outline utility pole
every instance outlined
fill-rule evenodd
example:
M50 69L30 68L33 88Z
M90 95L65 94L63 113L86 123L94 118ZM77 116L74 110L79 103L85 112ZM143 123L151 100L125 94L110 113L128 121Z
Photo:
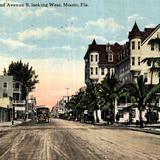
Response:
M26 119L28 119L28 100L29 100L27 95L26 102Z
M69 93L68 92L69 88L66 88L67 92L67 102L69 102Z
M10 99L11 113L12 111L11 116L11 122L13 126L14 124L14 113L15 115L14 111L13 100L12 96Z

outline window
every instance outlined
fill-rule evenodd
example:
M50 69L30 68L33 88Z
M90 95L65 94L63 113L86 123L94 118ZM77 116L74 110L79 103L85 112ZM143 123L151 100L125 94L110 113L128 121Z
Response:
M139 66L141 62L141 58L139 57L138 57L138 64Z
M132 57L132 65L135 65L135 57Z
M140 41L138 41L138 50L140 50Z
M135 47L135 43L136 42L132 41L132 48L134 51Z
M96 67L96 76L98 73L98 67Z
M97 54L95 58L96 62L98 61L98 56Z
M151 44L151 51L154 51L154 44Z
M106 46L106 51L109 51L110 49L110 45L108 43Z
M3 97L8 97L8 94L4 92L3 95Z
M113 62L113 55L114 54L110 53L108 55L108 62Z
M93 67L89 68L91 69L90 72L92 76L93 74Z
M7 83L5 81L3 84L3 88L7 88Z
M90 60L92 63L93 59L93 55L90 56Z
M101 68L101 74L104 75L104 68Z

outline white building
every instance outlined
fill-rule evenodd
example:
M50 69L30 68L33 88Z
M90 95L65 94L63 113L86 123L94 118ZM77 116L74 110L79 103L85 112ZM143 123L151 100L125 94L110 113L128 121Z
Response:
M0 121L6 121L10 120L13 115L12 116L13 111L15 113L14 118L20 118L22 113L26 112L25 111L25 101L22 100L21 97L22 92L21 87L21 83L13 80L13 76L6 76L0 75Z
M140 31L136 23L135 23L131 31L129 32L128 37L129 40L123 45L121 45L117 43L113 44L97 44L95 40L88 46L88 49L84 58L85 62L85 81L86 85L91 81L96 82L94 83L100 82L103 80L107 73L108 74L115 73L116 77L118 78L121 83L123 83L127 81L131 81L136 80L137 76L142 75L146 78L146 84L150 84L151 82L151 75L150 68L152 64L149 67L146 63L142 63L142 60L146 58L159 57L160 57L160 45L151 43L149 43L157 38L160 39L160 25L159 25L154 28L145 28L144 31ZM153 72L153 75L152 84L158 84L160 81L160 74L157 72ZM136 118L137 116L139 114L136 114ZM135 112L137 113L137 109Z
M89 45L88 49L84 58L85 62L85 81L86 85L90 80L92 80L96 82L101 82L108 72L109 73L115 73L117 77L121 82L130 81L134 80L140 74L145 76L147 80L147 84L151 83L150 82L151 76L149 68L151 67L146 64L147 63L142 63L141 61L146 58L153 57L160 57L160 46L156 45L152 45L151 46L150 41L156 38L160 38L160 25L159 25L154 28L145 28L144 31L140 31L136 23L135 23L131 31L128 36L129 39L130 40L123 45L117 43L113 44L97 44L95 40L93 40L92 44ZM159 74L155 72L153 74L153 84L155 84L159 83Z
M85 60L85 83L88 84L90 80L93 80L95 82L99 82L103 80L106 75L106 74L110 74L115 73L116 66L117 60L117 52L118 54L121 50L121 46L117 43L113 44L114 45L107 44L105 45L101 44L97 44L95 40L93 40L92 44L89 45L88 49L84 58Z
M156 44L150 44L150 43L153 39L160 38L160 25L159 25L154 28L145 28L144 31L140 31L136 23L135 23L132 30L129 34L130 52L130 70L132 74L133 79L137 77L136 76L140 74L145 76L147 81L146 83L149 84L151 79L151 74L149 69L150 67L145 63L141 63L142 60L146 58L159 57L160 57L160 46ZM159 76L158 72L154 72L153 75L153 84L158 84L159 82Z

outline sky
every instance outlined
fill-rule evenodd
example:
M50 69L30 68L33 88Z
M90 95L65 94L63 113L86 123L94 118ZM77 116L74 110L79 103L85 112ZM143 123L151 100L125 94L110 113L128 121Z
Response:
M142 31L146 27L156 27L160 22L160 1L158 0L99 0L1 0L0 4L0 74L3 74L3 69L8 67L12 60L13 61L21 60L25 63L29 62L29 65L34 67L33 68L39 76L40 83L36 85L36 89L31 94L37 97L38 105L47 105L51 107L61 98L67 94L66 88L69 88L69 95L74 94L79 88L84 86L84 56L87 50L88 46L95 37L97 44L104 44L117 42L121 44L125 43L128 38L128 33L132 28L135 20ZM62 3L76 4L81 7L64 7ZM6 5L10 4L24 5L23 7L10 7ZM49 3L53 3L62 7L50 6ZM33 7L31 3L41 5L41 6ZM81 2L87 4L81 6ZM27 2L30 7L25 6Z

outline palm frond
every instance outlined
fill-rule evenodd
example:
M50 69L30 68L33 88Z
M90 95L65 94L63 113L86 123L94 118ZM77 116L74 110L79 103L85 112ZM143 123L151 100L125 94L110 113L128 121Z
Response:
M153 86L151 89L146 95L145 100L144 98L145 103L149 102L154 98L156 93L160 92L160 84Z

